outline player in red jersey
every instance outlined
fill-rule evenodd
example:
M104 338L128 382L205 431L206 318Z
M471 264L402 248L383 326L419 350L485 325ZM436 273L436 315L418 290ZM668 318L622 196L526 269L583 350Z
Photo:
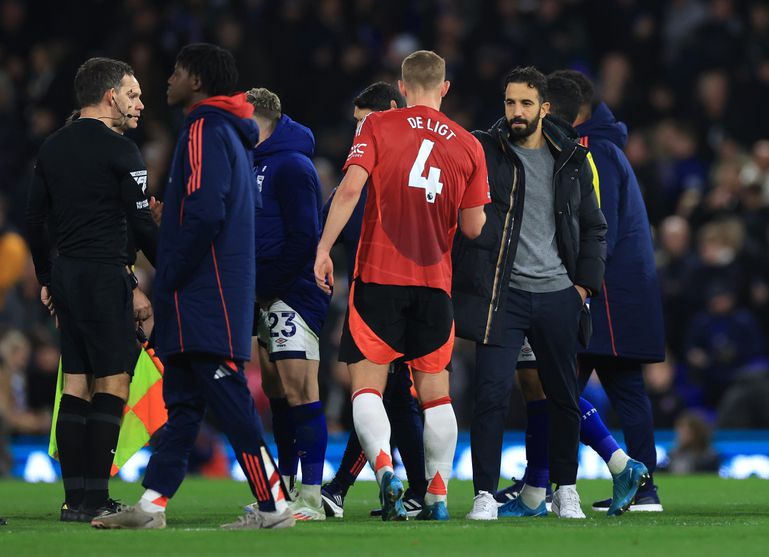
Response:
M453 310L451 300L451 248L457 225L471 238L479 236L485 222L484 205L490 201L484 153L477 139L438 110L450 86L445 79L445 61L431 51L416 51L403 60L400 89L407 101L407 108L369 114L360 124L344 168L346 172L333 200L317 253L314 272L319 287L330 294L333 283L333 264L328 253L352 213L367 179L369 184L355 271L340 349L340 360L350 364L354 423L363 448L380 484L383 520L405 520L406 513L401 502L404 487L394 475L390 451L390 426L381 398L390 362L407 361L414 370L414 382L424 409L424 446L428 485L424 508L417 519L447 520L446 487L452 468L458 430L449 394L448 366L454 343Z

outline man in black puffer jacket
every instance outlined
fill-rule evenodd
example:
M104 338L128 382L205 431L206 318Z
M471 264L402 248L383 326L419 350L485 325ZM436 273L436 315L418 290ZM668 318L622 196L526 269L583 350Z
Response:
M515 374L515 366L524 336L528 336L543 370L541 380L548 399L550 477L559 487L554 496L555 514L567 518L584 518L575 488L579 434L578 388L576 374L577 340L586 346L590 331L590 316L584 300L600 288L604 273L606 224L595 195L587 153L570 126L546 115L547 109L546 77L534 68L516 68L505 79L505 115L488 132L474 132L485 150L492 201L485 209L487 222L480 236L473 241L457 233L453 251L454 280L452 290L457 336L476 341L475 403L471 435L476 498L469 519L496 519L496 504L492 496L499 479L502 433ZM545 485L532 496L544 505Z

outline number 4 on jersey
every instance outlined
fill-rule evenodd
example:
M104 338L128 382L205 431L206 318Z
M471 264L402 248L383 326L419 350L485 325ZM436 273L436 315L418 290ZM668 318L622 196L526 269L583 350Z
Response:
M411 168L409 175L409 187L420 188L425 190L426 201L429 203L435 203L436 196L442 192L443 184L440 180L441 169L434 167L429 167L428 175L424 178L423 174L427 160L434 146L434 142L424 138L421 144L418 154Z

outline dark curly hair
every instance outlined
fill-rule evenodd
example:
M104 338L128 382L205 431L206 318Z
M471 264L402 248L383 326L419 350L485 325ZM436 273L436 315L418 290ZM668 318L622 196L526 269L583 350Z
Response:
M537 90L540 102L544 102L547 98L547 79L544 74L531 65L526 67L517 67L512 70L505 76L504 83L504 90L511 83L526 83L529 87Z
M184 46L176 57L176 65L186 70L189 74L199 77L202 83L201 89L210 96L231 95L235 91L239 76L234 58L229 51L216 45L205 43L196 43Z

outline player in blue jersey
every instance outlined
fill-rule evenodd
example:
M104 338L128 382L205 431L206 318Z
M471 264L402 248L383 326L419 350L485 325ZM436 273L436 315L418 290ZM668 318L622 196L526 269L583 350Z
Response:
M412 383L408 365L398 364L392 367L383 396L385 407L393 429L394 443L398 446L409 481L409 487L404 494L403 503L408 515L414 517L422 510L427 484L424 465L423 424L418 404L411 392ZM344 498L367 462L355 430L352 430L339 468L332 481L324 485L321 492L327 516L341 518L343 513ZM364 89L354 100L354 119L359 122L370 113L404 107L406 102L396 87L384 82L377 82ZM359 240L366 197L365 188L350 220L341 233L339 241L345 250L350 284ZM327 213L333 198L333 193L324 207L324 218ZM378 516L381 511L372 511L372 516Z
M322 202L320 181L311 159L316 146L312 131L283 114L279 97L265 88L248 90L247 99L254 107L254 117L260 129L259 142L254 150L254 169L262 199L262 208L256 212L256 297L255 334L258 338L263 390L270 400L273 416L273 429L278 449L279 468L285 483L292 488L299 460L302 466L302 488L290 506L296 520L325 520L320 493L327 440L327 426L319 396L318 378L319 360L319 335L329 306L329 298L315 286L313 271L314 256L319 239Z

